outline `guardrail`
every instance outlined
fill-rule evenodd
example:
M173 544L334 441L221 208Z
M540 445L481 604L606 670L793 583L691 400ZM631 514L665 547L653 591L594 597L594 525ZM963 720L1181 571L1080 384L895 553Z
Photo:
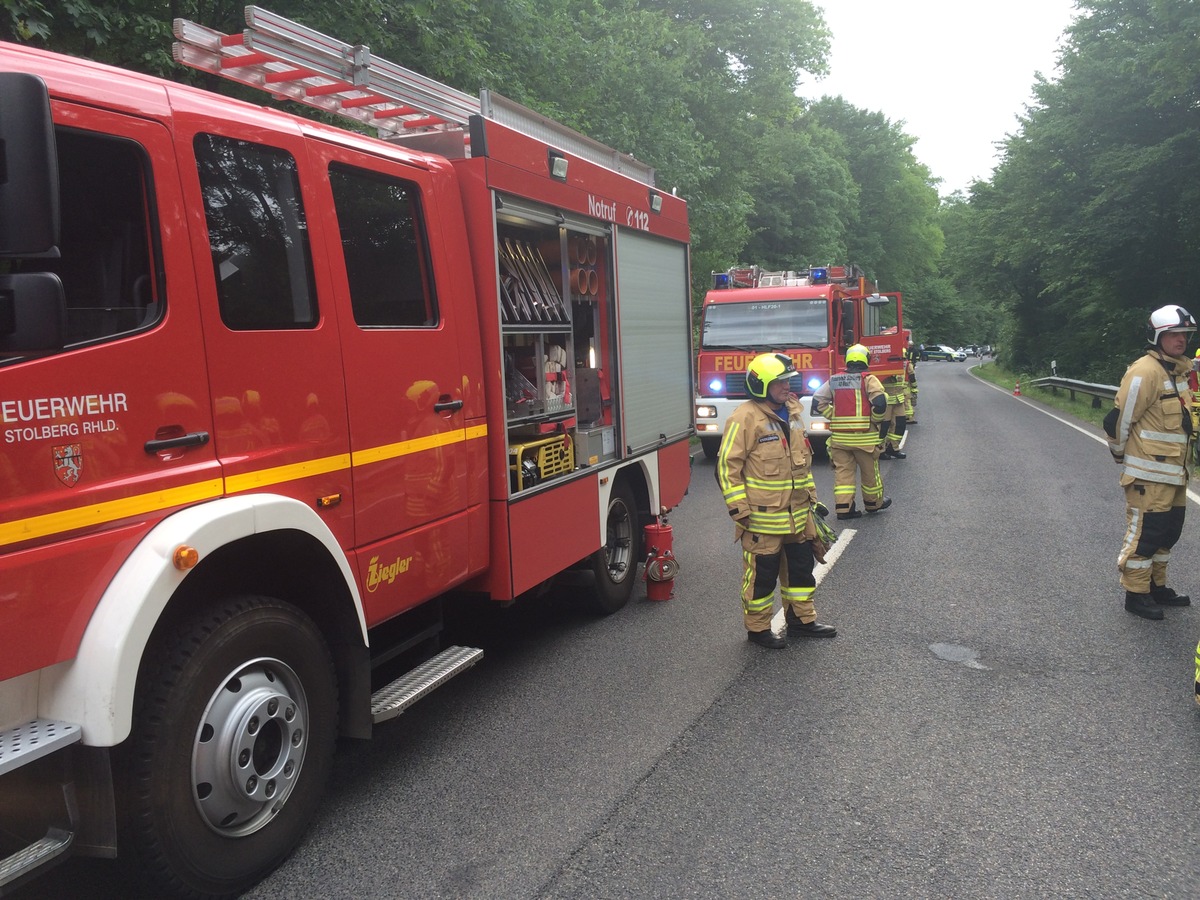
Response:
M1036 379L1029 383L1036 387L1048 388L1056 394L1058 389L1063 389L1068 391L1073 401L1077 392L1092 396L1092 408L1099 409L1102 405L1102 400L1113 400L1118 392L1118 386L1091 383L1053 376Z

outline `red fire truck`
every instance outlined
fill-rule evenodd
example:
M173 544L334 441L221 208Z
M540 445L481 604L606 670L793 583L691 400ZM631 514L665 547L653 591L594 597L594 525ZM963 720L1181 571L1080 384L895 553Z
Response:
M900 293L867 292L867 278L858 266L826 266L797 271L765 271L755 265L716 273L703 304L697 370L696 426L706 457L716 458L728 415L747 398L745 379L747 364L760 353L777 352L789 355L798 371L791 383L805 410L808 436L819 450L828 436L828 420L811 413L812 394L833 374L844 369L844 352L856 342L865 345L871 354L871 371L881 377L903 373L903 340L895 335L899 324L902 330L902 299Z
M440 646L444 607L464 592L510 602L573 568L592 572L594 607L611 613L627 602L637 578L642 532L686 493L693 433L687 204L655 188L654 170L488 91L476 99L252 6L244 34L229 36L177 19L175 59L376 126L363 134L73 58L0 43L0 611L0 893L71 853L130 856L171 895L237 894L274 868L298 842L316 808L339 735L359 738L479 658L478 648Z

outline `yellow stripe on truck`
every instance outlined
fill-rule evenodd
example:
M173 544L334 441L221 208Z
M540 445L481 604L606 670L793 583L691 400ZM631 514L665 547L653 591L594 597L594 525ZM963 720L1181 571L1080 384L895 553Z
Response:
M213 499L222 495L222 480L218 478L120 499L92 504L62 511L0 524L0 546L108 523L126 518L149 514L164 509Z
M217 478L115 500L85 505L61 511L0 524L0 547L21 542L106 524L111 522L214 499L223 495L258 489L416 453L442 446L487 437L487 425L477 425L463 430L386 445L350 454L341 454L288 465L261 469L224 478Z

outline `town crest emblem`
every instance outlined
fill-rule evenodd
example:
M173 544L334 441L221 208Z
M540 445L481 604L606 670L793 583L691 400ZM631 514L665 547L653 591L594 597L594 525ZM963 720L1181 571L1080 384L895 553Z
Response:
M53 458L55 474L66 487L75 487L82 473L83 458L80 444L57 445L53 449Z

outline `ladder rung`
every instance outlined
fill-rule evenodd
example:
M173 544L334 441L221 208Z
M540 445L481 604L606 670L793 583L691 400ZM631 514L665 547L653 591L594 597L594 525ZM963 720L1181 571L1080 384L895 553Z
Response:
M377 723L396 717L412 704L449 680L474 665L483 655L482 649L454 646L449 648L372 694L372 719Z

